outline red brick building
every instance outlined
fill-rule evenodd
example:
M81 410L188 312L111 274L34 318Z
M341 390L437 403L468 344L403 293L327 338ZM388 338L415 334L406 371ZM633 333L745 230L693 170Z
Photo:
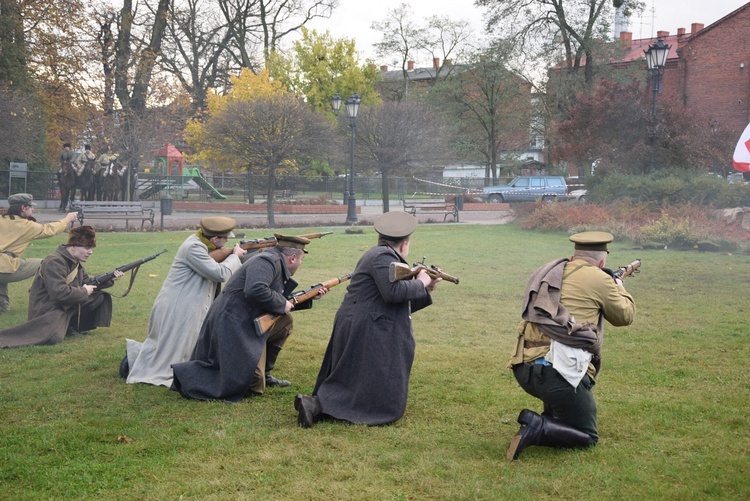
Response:
M662 93L657 99L669 99L680 103L698 114L715 120L738 138L750 121L750 2L706 27L699 23L692 23L689 34L684 28L679 28L676 35L660 30L655 38L633 40L630 32L620 32L620 41L630 48L625 57L614 64L641 64L645 73L644 51L661 37L671 47L662 80Z

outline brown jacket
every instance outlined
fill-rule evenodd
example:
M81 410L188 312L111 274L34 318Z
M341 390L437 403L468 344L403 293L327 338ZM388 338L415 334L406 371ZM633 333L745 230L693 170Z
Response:
M570 335L589 324L597 325L600 337L603 333L603 324L602 317L615 326L629 325L633 321L635 314L635 306L632 296L621 286L616 286L612 278L599 268L579 259L571 261L560 259L547 264L536 271L529 281L523 303L523 320L518 327L518 341L509 366L531 361L548 354L550 338L545 332L549 333L549 328L558 325ZM593 353L597 353L602 340L600 338L591 349L585 348ZM598 371L598 364L589 368L589 375L593 377ZM573 342L567 343L556 337L558 341L573 347L584 347Z
M112 310L110 295L97 289L90 297L83 286L88 277L85 270L74 257L70 255L64 245L60 245L55 252L44 259L34 278L30 292L28 316L29 321L21 325L0 331L0 348L34 345L48 345L60 343L64 338L71 320L77 318L74 327L80 331L91 330L97 327L110 325Z

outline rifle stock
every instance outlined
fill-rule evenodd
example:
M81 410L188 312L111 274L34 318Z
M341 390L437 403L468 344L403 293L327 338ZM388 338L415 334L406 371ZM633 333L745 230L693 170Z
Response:
M329 289L351 278L351 274L347 274L340 277L334 278L319 284L314 285L308 289L293 294L287 299L293 303L293 308L299 304L307 301L317 296L319 290L324 287ZM271 313L267 313L254 318L254 323L257 335L262 336L271 328L282 315L278 315Z
M459 279L440 270L435 265L429 266L417 262L412 269L407 264L396 262L391 262L389 269L389 280L392 282L414 277L423 269L432 279L441 278L452 283L459 284Z
M242 240L239 244L241 248L247 251L277 246L277 239L274 237L265 237L267 238L248 240ZM224 246L208 253L217 262L222 262L233 253L233 247ZM311 239L322 238L322 237L333 233L334 232L311 233L313 234L298 235L301 237Z
M167 249L164 250L151 256L135 261L119 267L112 271L89 278L87 282L88 285L95 285L99 287L105 283L113 279L115 275L115 271L125 272L138 267L146 262L154 259L160 255L167 252Z

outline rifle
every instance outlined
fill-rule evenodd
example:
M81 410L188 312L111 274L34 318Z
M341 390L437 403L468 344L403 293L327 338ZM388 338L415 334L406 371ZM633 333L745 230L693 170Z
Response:
M277 246L277 239L274 237L265 237L267 238L248 240L241 240L239 243L241 248L245 250L254 250ZM209 255L217 262L223 262L227 257L233 253L233 247L228 247L226 246L209 252ZM321 238L326 235L332 234L334 232L311 233L313 234L298 235L301 237L311 239Z
M424 264L425 257L423 257L422 261L414 264L412 269L404 263L394 262L390 263L389 272L389 278L391 282L393 282L404 279L414 277L422 270L425 270L428 275L433 279L440 278L444 280L459 284L459 279L441 271L438 267L434 265L428 266Z
M324 282L314 285L307 289L294 293L287 299L293 303L293 309L299 304L307 301L317 296L319 290L324 287L329 289L351 278L352 274L347 274L340 277L334 278ZM275 323L282 315L278 315L271 313L266 313L254 319L254 323L256 332L259 337L265 334Z
M639 272L639 269L641 264L641 260L640 258L627 265L619 267L613 274L613 278L617 279L621 279Z
M89 278L86 283L88 285L95 285L99 289L106 283L112 280L115 275L115 271L125 272L134 269L133 273L131 275L130 283L126 291L121 297L125 297L129 292L131 288L138 270L141 265L149 261L154 259L160 255L167 252L167 249L164 250L151 256L144 258L138 260L119 267L112 271Z

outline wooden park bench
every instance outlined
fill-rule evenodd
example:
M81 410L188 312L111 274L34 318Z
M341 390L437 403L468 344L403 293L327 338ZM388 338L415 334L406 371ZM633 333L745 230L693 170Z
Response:
M78 221L83 226L85 221L93 219L124 219L126 223L126 230L128 226L129 219L141 219L141 229L143 229L145 222L149 220L152 230L155 216L153 209L144 207L142 202L132 201L80 201L73 204L72 209L78 212Z
M416 217L419 214L443 214L445 223L448 216L452 216L454 222L459 222L459 212L455 204L447 202L443 199L403 199L402 204L404 211L409 213Z

